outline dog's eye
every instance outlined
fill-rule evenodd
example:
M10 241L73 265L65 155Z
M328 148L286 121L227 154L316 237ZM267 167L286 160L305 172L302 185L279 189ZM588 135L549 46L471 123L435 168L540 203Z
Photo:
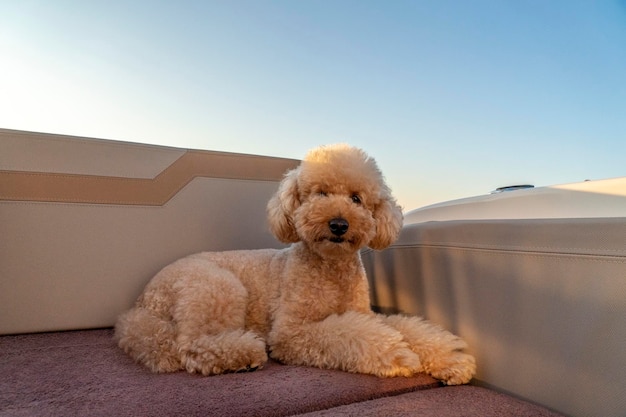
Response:
M325 197L328 195L327 192L323 191L319 191L318 194L319 195Z
M362 203L361 199L358 194L354 194L351 196L351 200L356 204L360 204L359 205Z

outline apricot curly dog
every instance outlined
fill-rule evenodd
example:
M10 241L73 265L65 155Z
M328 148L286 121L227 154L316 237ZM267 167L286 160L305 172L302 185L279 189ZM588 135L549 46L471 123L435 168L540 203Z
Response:
M271 230L279 240L293 245L280 251L274 249L199 253L179 260L161 270L151 281L132 309L120 317L116 326L116 337L121 348L138 362L156 372L185 371L207 375L258 369L271 357L283 363L336 369L385 377L406 376L426 372L448 384L466 384L476 371L474 357L460 351L467 346L461 339L435 325L416 317L379 315L371 311L368 284L358 251L366 246L376 249L385 248L395 240L402 226L402 215L374 160L359 149L342 144L312 149L298 168L288 172L268 204L268 216Z

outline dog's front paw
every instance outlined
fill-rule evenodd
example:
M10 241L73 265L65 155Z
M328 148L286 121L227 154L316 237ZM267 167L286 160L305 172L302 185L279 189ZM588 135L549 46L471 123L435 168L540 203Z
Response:
M448 385L458 385L468 383L472 378L476 371L476 364L473 356L459 351L451 351L448 355L444 355L431 360L425 367L426 372Z
M402 344L400 344L384 354L377 364L373 364L373 368L371 372L367 372L382 377L392 377L401 376L408 377L417 374L423 370L422 365L420 361L419 356L410 349Z
M186 370L191 373L200 373L205 376L233 372L247 372L261 368L268 359L264 341L254 333L237 330L212 336L204 336L193 341L181 351L181 361Z

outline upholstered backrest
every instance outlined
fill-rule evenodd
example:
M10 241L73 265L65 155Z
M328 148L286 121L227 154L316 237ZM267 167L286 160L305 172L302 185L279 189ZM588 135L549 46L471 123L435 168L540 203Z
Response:
M297 166L297 160L171 148L122 142L5 130L0 130L0 334L105 327L113 325L118 314L130 307L148 280L165 265L178 258L197 251L258 248L281 246L269 233L264 208L286 170Z
M381 310L422 315L465 338L477 360L478 368L477 379L489 385L573 416L623 416L626 405L623 389L626 376L626 217L615 218L492 220L466 220L416 223L405 225L398 242L382 252L367 251L362 255L370 276L374 304Z

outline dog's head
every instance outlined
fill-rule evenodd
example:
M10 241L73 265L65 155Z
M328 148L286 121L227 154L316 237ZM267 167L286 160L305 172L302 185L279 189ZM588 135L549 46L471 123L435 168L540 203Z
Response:
M402 211L391 194L375 161L360 149L341 144L317 148L309 152L300 166L286 174L277 192L268 203L268 216L271 230L278 239L286 243L303 241L313 250L324 255L353 253L365 246L380 250L391 244L397 237L402 225Z

